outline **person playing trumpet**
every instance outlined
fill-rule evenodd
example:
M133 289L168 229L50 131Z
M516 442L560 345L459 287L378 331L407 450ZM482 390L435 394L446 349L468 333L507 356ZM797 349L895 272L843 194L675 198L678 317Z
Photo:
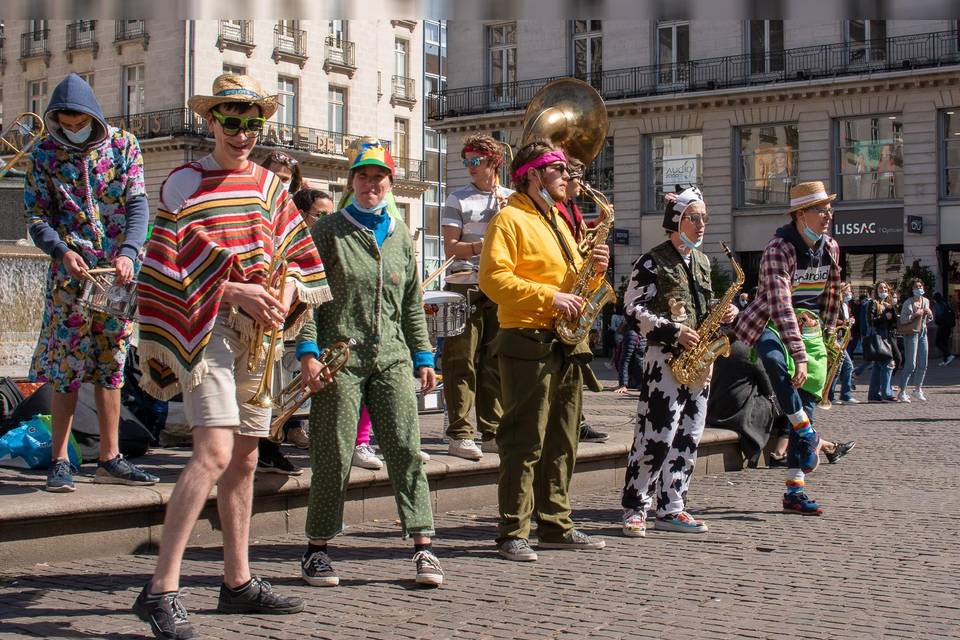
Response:
M149 214L140 147L135 135L108 125L91 87L76 74L69 74L55 89L43 115L48 134L32 150L24 190L27 226L35 245L52 257L47 278L43 322L30 370L30 380L49 382L53 387L52 416L52 461L46 481L47 492L74 492L73 472L77 472L67 458L68 441L81 383L94 383L100 436L100 455L93 482L151 486L159 479L127 461L119 452L118 431L124 363L135 323L99 312L89 312L78 304L80 289L91 268L113 266L116 270L115 284L124 285L133 280L146 234Z
M217 609L223 613L296 613L303 609L302 599L277 594L269 583L250 573L248 551L254 474L257 462L257 442L270 434L271 408L248 404L260 388L266 365L249 367L250 350L265 351L261 360L274 358L261 339L281 326L293 304L313 306L332 300L323 265L300 214L278 176L248 159L266 122L278 108L276 96L268 96L252 77L225 73L214 80L212 95L190 97L189 107L203 118L214 139L213 153L174 170L161 187L161 202L139 282L141 386L154 397L166 400L182 388L186 417L192 429L193 453L176 484L167 506L156 569L134 603L134 612L151 626L157 638L195 638L178 591L182 558L192 530L215 484L223 538L224 572ZM285 261L287 281L272 282ZM286 331L292 338L300 328L292 325Z

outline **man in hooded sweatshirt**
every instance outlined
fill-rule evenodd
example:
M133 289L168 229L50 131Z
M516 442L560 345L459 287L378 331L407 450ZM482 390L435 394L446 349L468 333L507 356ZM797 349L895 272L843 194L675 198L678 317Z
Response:
M78 294L90 268L115 267L117 284L128 284L135 276L146 235L149 214L140 147L135 135L108 125L91 87L76 74L70 74L55 89L43 117L48 134L33 148L24 191L25 217L33 243L52 258L47 278L42 327L30 369L31 380L48 382L53 386L52 419L52 460L45 487L52 492L71 492L75 489L72 474L78 472L68 460L67 447L80 384L93 382L100 433L100 453L94 482L133 485L153 485L159 479L130 463L119 453L118 432L124 364L134 322L114 316L87 310L78 305Z

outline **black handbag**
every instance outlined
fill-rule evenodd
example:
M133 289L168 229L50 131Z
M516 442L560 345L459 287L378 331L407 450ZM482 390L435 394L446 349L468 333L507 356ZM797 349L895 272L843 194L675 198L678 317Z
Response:
M866 361L875 362L886 363L893 359L893 355L891 347L887 339L876 333L865 337L863 341L863 356Z

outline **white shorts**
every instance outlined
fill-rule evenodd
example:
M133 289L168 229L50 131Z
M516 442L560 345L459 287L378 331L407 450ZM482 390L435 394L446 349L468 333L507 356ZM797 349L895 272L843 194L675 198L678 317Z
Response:
M183 394L186 419L191 428L212 427L233 427L235 432L241 435L264 437L269 435L272 412L271 408L261 408L246 404L259 386L263 365L251 374L247 368L247 358L249 350L249 340L242 339L239 332L227 326L219 316L203 355L209 368L199 385L189 392Z

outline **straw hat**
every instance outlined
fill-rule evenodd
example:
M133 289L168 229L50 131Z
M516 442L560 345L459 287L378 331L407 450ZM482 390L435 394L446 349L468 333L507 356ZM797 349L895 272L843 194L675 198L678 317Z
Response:
M792 213L799 210L830 202L836 199L837 195L827 193L824 183L820 181L801 182L792 187L790 191L790 207L787 213Z
M213 81L212 96L198 95L192 96L188 101L189 107L198 114L205 117L210 110L219 104L230 102L240 102L252 104L260 107L264 118L269 119L278 109L277 95L266 95L259 83L251 76L226 73L219 76Z

